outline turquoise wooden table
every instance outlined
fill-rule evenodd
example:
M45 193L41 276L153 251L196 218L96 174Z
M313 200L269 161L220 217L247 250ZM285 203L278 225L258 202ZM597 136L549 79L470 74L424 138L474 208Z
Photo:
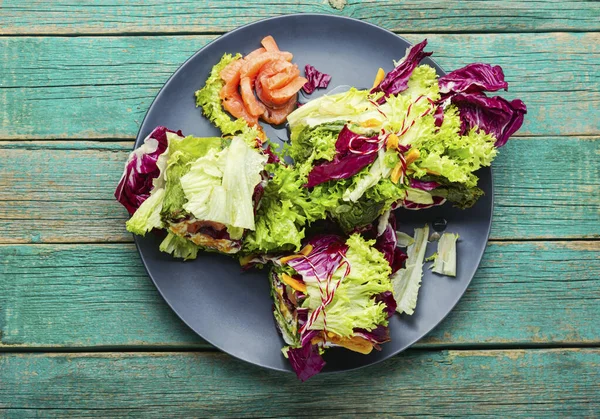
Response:
M0 10L0 417L75 416L205 417L374 416L446 416L487 415L539 417L600 415L600 4L596 1L556 0L426 1L278 1L83 1L2 0ZM166 79L187 57L223 32L260 18L292 12L317 12L351 16L388 28L414 42L427 37L439 63L449 70L478 60L502 65L511 87L508 97L521 97L530 109L522 130L502 150L494 164L495 204L492 234L482 265L463 299L443 323L411 349L379 365L349 373L318 376L301 385L293 375L267 371L236 360L212 348L184 326L161 299L143 269L130 235L125 230L126 213L111 196L144 114Z

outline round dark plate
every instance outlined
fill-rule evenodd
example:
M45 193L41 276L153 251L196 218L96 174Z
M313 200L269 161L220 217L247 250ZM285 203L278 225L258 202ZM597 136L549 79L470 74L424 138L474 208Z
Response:
M348 18L326 15L300 14L271 18L242 27L222 36L199 51L181 66L167 82L152 104L140 129L135 146L139 146L147 135L159 124L197 136L219 136L219 132L195 106L194 92L203 85L212 67L224 53L247 53L259 47L263 36L273 35L281 48L294 53L294 60L302 69L306 63L332 75L329 91L338 86L347 85L361 87L370 86L379 66L389 72L393 67L393 60L402 58L409 43L391 32L370 24ZM195 261L181 262L158 250L161 238L150 234L146 238L135 237L142 260L156 287L175 313L193 330L211 344L235 357L257 365L277 370L292 371L281 351L283 342L276 329L271 310L270 288L265 271L242 272L237 260L221 255L202 252ZM490 168L480 171L480 187L487 193L473 208L463 211L447 206L418 211L398 211L399 229L412 234L412 229L442 216L449 222L447 231L459 233L457 278L436 275L426 268L415 315L394 315L390 322L391 342L382 345L382 351L374 351L367 356L336 348L325 352L326 371L349 370L382 361L402 351L427 334L448 314L466 290L481 260L491 227L493 187ZM285 135L285 131L265 127L268 135L274 140ZM433 60L427 59L423 62L435 67L440 75L445 73ZM430 244L428 254L434 251Z

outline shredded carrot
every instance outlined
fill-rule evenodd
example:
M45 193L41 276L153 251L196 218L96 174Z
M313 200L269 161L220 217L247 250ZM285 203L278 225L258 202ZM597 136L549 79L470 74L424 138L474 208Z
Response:
M383 69L381 68L379 68L376 75L372 88L372 89L376 87L382 82L385 77L385 73Z
M390 175L390 180L395 184L397 184L402 174L402 163L400 160L393 169Z
M283 273L282 276L282 281L297 291L304 293L306 293L307 289L305 284L299 281L285 273Z
M239 262L241 266L244 266L248 264L255 256L256 255L248 255L246 256L240 257Z
M405 157L406 159L406 164L407 166L411 164L417 160L420 156L420 153L418 149L411 149Z
M440 176L440 173L437 172L432 170L426 169L426 173L431 175Z
M395 149L398 147L399 141L398 137L393 133L388 136L386 144L386 150Z
M279 260L281 264L284 264L291 260L303 257L303 256L299 254L294 254L296 255L292 255L284 257Z
M373 344L367 340L359 336L347 337L342 337L336 334L328 333L328 340L333 343L341 346L347 349L364 354L369 354L373 348Z
M381 125L381 123L379 120L372 118L367 120L366 120L361 123L360 124L361 127L369 128L372 127L377 127Z
M313 246L309 244L308 243L299 253L302 255L307 256L312 252L313 248Z

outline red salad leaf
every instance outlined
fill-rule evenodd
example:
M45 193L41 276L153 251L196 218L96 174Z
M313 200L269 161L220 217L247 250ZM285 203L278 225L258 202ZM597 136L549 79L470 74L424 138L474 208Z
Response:
M504 79L504 74L501 67L483 63L472 63L460 69L455 70L444 76L440 77L438 81L440 94L443 96L448 94L480 92L487 91L496 91L501 89L508 90L508 84Z
M504 79L504 75L501 67L482 63L474 63L454 71L439 79L440 92L442 96L440 102L454 104L458 107L462 124L461 128L462 134L476 127L496 137L495 147L500 147L504 145L512 134L518 130L522 124L527 111L524 103L518 99L510 101L498 96L494 97L487 97L484 91L496 91L501 89L508 90L508 84ZM437 127L442 125L443 115L439 113L439 107L434 115Z
M388 318L392 317L392 316L396 310L397 304L395 300L391 291L386 291L374 297L377 302L383 302L386 306L386 311ZM379 341L376 343L383 343L386 341ZM387 334L387 328L385 328L386 332ZM379 325L378 328L383 326Z
M311 94L318 88L326 88L331 80L331 76L327 74L319 72L316 68L310 65L305 65L305 76L308 81L303 87L303 89L307 94Z
M290 348L288 351L288 357L292 367L300 380L304 382L321 371L325 364L325 362L319 353L317 345L308 344L298 348Z
M462 133L466 132L473 128L477 127L487 133L496 136L495 147L501 147L506 143L512 134L516 132L521 126L524 120L524 116L527 112L525 104L519 99L515 99L510 102L501 97L497 96L491 98L482 93L462 93L454 95L450 101L458 106L462 125Z
M432 52L423 52L427 44L427 39L407 49L406 55L398 64L394 69L387 74L380 84L372 89L370 93L383 92L386 94L379 101L380 103L384 103L386 97L393 94L397 94L407 89L408 85L408 81L414 70L425 57L432 55Z
M354 175L367 166L375 161L380 144L376 142L378 137L366 137L353 132L346 126L340 132L336 144L336 154L332 161L319 164L314 167L309 174L307 183L304 187L312 187L330 180L348 178Z
M354 329L355 336L359 336L373 343L373 347L378 350L382 350L379 345L390 341L389 328L380 324L378 327L370 331L363 329L358 328ZM383 294L389 294L388 299L392 301L394 306L394 310L391 314L393 315L396 305L395 301L391 295L391 292L387 291L387 292Z
M331 276L338 268L342 262L348 247L340 236L334 235L320 235L313 238L307 244L313 247L311 251L305 258L292 259L286 263L297 271L302 276L308 278L313 278L317 277L322 280Z
M160 175L157 165L157 161L159 157L166 149L168 144L166 132L176 133L163 126L158 126L144 139L144 143L130 154L125 166L123 174L116 189L114 196L128 211L132 215L148 197L153 186L152 180ZM177 131L178 136L183 136L181 131Z
M440 186L441 185L437 182L433 181L422 181L414 178L410 178L410 186L411 188L420 189L426 191L430 191Z

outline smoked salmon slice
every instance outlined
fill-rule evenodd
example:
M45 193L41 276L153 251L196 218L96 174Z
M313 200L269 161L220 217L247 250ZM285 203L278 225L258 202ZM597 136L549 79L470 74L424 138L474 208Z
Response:
M236 92L222 100L223 108L236 118L242 118L246 120L250 126L257 125L258 121L257 117L250 114L247 110L239 93Z
M262 81L263 87L268 90L272 90L276 89L281 88L292 82L295 78L299 77L300 73L299 68L295 65L293 65L271 76L263 78Z
M271 52L275 52L279 51L279 49L274 39L271 35L267 36L261 40L261 43L266 50L266 51Z
M251 52L244 57L230 63L220 73L220 77L225 82L219 93L224 109L236 118L243 118L251 126L258 125L258 117L271 124L281 124L296 107L297 101L297 93L307 81L304 77L299 77L300 71L297 65L291 63L293 57L291 53L280 50L274 38L269 35L261 40L262 47Z
M253 90L252 81L247 77L243 77L240 82L240 86L241 96L243 100L245 106L247 110L250 114L254 116L258 116L262 115L266 111L265 106L258 101L255 96Z
M275 109L267 107L265 112L261 118L266 122L272 124L277 125L281 124L285 122L287 117L290 113L296 109L297 101L297 93L286 103L279 109Z
M262 82L259 97L264 103L271 107L276 107L280 105L283 105L288 101L309 81L303 77L297 77L282 88L271 90L267 89Z
M243 60L239 59L231 63L223 69L220 73L220 77L225 81L225 85L221 88L220 93L220 98L223 99L229 97L238 92L238 87L240 80L240 71L239 71L243 64Z
M258 56L268 51L264 48L259 48L251 52L241 59L245 62L246 62L253 59Z
M242 66L244 62L243 58L234 61L230 63L224 68L223 68L219 74L222 80L226 82L226 83L232 81L237 75L239 78L239 71Z
M266 64L271 61L275 61L283 59L287 61L291 61L293 57L292 53L286 52L266 52L261 54L250 60L243 60L245 61L244 65L240 68L240 74L241 78L248 77L252 80L254 80L261 68Z

